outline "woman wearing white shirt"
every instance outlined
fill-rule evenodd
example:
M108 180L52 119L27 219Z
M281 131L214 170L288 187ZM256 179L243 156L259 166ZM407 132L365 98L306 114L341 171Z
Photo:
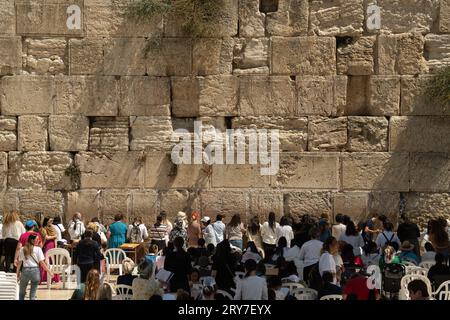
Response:
M327 271L333 274L333 283L336 284L337 280L336 273L337 275L337 267L334 256L338 251L338 244L337 240L333 237L329 237L323 244L322 252L321 256L319 260L319 272L321 277L325 271Z
M249 259L244 264L246 272L245 276L242 280L238 281L235 295L234 300L268 300L268 291L267 284L265 279L256 275L257 264L255 260Z
M265 256L265 261L269 261L276 247L277 242L276 229L280 226L275 220L275 215L274 211L269 213L268 221L264 222L261 228L261 234Z
M320 230L317 228L312 228L310 231L311 240L304 243L301 248L299 254L299 259L303 266L303 279L308 279L310 271L313 265L314 265L318 262L321 255L323 244L324 243L317 239L320 237Z
M349 221L346 228L345 233L343 233L339 239L339 241L342 241L350 245L352 245L353 249L353 253L356 257L361 256L362 252L362 248L365 246L364 240L360 234L359 234L353 221Z
M288 249L291 245L291 241L294 237L293 231L291 226L289 225L289 221L287 217L283 216L280 221L280 225L276 228L276 233L277 241L282 237L286 238L287 244Z
M16 252L18 241L21 235L26 232L26 231L22 223L19 219L19 215L16 211L5 213L4 222L2 230L2 235L4 246L4 253L5 257L6 271L9 272L10 270L10 266L14 259Z
M30 300L35 300L36 296L36 292L40 281L40 266L52 277L53 275L45 262L45 258L42 249L38 246L36 242L37 236L33 234L29 236L29 237L25 246L20 249L19 254L19 263L17 269L17 276L20 280L19 288L19 300L24 300L28 284L31 280ZM21 268L23 264L23 268Z

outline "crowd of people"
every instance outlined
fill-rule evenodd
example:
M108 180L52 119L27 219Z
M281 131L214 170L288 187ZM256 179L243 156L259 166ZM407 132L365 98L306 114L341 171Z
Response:
M435 287L450 277L449 257L450 249L448 220L441 218L430 220L423 234L417 225L403 215L397 227L386 216L375 214L368 220L355 222L349 216L338 214L332 222L326 213L318 218L306 214L297 219L285 214L278 223L274 212L269 212L267 221L262 223L257 215L245 223L237 213L225 225L223 216L219 214L214 220L195 211L189 216L183 212L179 212L173 222L169 221L166 211L161 211L154 224L147 226L139 216L128 224L122 214L116 214L113 222L106 227L96 218L84 222L81 213L75 213L65 229L60 217L46 217L41 221L27 220L24 225L17 212L6 212L1 225L1 244L2 268L8 272L17 272L20 279L20 299L24 299L27 287L31 282L30 299L35 299L38 283L47 282L47 272L54 283L60 281L59 276L52 274L45 261L46 253L53 248L70 246L73 250L73 262L79 267L81 285L73 294L72 299L88 300L111 299L113 292L111 287L101 276L105 271L105 249L118 248L125 243L144 243L145 257L138 262L127 258L122 261L123 274L118 277L116 284L132 286L133 299L140 300L194 299L203 300L217 300L231 298L238 300L275 300L296 299L292 292L282 286L284 282L302 283L306 287L317 290L319 298L328 295L341 295L344 300L364 300L385 298L383 291L367 286L367 280L370 275L366 271L368 266L376 264L382 272L393 266L407 262L417 265L422 261L433 261L434 265L429 269L428 278ZM430 299L430 294L421 280L415 280L408 285L410 299Z

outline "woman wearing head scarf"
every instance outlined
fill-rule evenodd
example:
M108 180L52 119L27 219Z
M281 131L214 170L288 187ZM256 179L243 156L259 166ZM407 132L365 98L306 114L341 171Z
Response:
M187 242L187 237L188 239L187 233L184 222L182 219L183 218L177 218L174 223L172 231L170 232L169 239L170 242L174 242L174 241L177 237L181 237L183 240L185 245Z
M189 225L187 230L188 236L188 247L197 247L198 241L202 236L202 232L200 222L200 213L196 211L192 213L192 219Z

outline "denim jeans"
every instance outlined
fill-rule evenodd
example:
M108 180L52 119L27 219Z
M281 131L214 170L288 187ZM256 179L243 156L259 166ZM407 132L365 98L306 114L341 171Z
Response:
M230 244L236 247L237 247L242 250L243 248L243 241L241 240L230 240L230 242L229 240Z
M31 280L30 300L35 300L36 298L36 293L38 286L40 282L40 271L39 267L29 267L31 268L24 267L21 272L20 282L19 287L20 287L19 292L19 300L23 300L25 299L26 289L28 285L28 284Z

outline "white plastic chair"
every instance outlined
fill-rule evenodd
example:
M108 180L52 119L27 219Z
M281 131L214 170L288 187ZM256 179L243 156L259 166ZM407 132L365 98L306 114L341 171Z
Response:
M329 301L336 300L343 300L343 299L342 295L327 295L322 297L321 296L320 300L331 300Z
M117 248L112 248L106 250L104 255L106 260L106 266L107 280L109 283L111 274L111 269L118 269L119 271L119 275L122 275L122 261L127 257L125 251L121 249Z
M428 272L428 270L424 268L416 266L406 266L405 269L406 270L405 275L410 275L408 274L416 275L420 275L427 276Z
M414 262L406 260L405 260L401 262L403 263L402 264L405 266L412 266L417 267L417 266Z
M80 268L76 265L70 265L65 271L67 279L67 287L70 289L78 289L80 288L81 280L81 272Z
M414 280L421 280L426 283L428 292L429 292L430 296L433 292L430 280L425 276L418 274L409 274L402 277L401 282L399 298L401 300L408 300L410 299L409 294L408 288L407 288L409 283Z
M19 288L17 280L17 277L15 273L10 273L0 272L0 300L18 300L19 298Z
M132 291L132 287L127 285L116 285L115 289L116 293L115 297L114 295L114 300L132 300L133 296Z
M287 283L282 283L282 287L288 288L291 293L296 289L302 289L306 288L303 284L299 283L291 282L285 282Z
M438 300L450 300L450 280L448 281L443 282L433 294L434 297Z
M217 294L221 294L225 297L231 300L233 300L233 296L229 293L223 290L217 290L216 292Z
M71 259L69 251L65 249L61 248L55 248L47 251L45 259L46 262L54 276L58 274L62 276L63 285L63 289L65 289L67 280L66 275L66 271L71 265ZM47 271L47 288L50 289L52 283L50 274Z
M293 290L292 295L298 300L316 300L318 295L318 293L316 290L309 288L298 288Z
M421 261L423 262L419 263L419 267L420 267L424 268L428 270L433 266L435 265L435 261L434 261L428 260L430 261Z

